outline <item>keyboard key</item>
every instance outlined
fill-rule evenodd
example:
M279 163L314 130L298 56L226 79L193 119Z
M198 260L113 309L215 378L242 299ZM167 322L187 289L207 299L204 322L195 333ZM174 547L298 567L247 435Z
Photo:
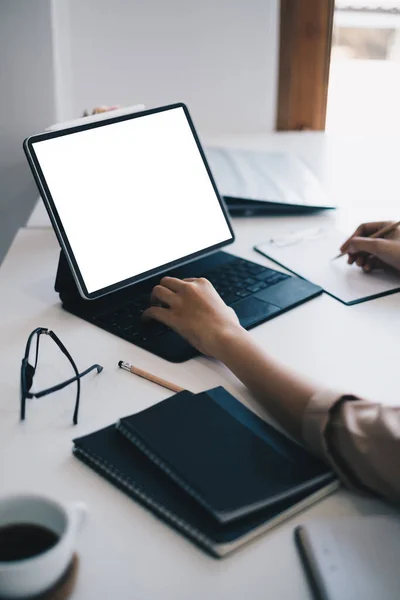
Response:
M240 298L244 298L250 295L252 293L246 290L240 290L236 292L236 296Z
M250 265L248 271L253 275L260 273L265 270L265 267L264 267L260 265Z
M258 283L251 286L247 286L247 288L246 289L252 293L255 293L263 289L261 283Z
M257 280L268 280L268 278L275 274L275 272L270 270L271 269L267 269L263 272L262 272L255 276Z
M134 338L138 336L139 336L139 331L133 327L126 329L124 333L130 338Z
M258 281L264 281L268 284L273 284L277 282L282 279L286 278L286 276L282 274L272 271L269 270L265 273L261 273L258 275L256 277Z
M269 276L267 280L266 280L268 284L272 285L284 280L287 279L288 276L284 274L280 273L275 273L270 276Z

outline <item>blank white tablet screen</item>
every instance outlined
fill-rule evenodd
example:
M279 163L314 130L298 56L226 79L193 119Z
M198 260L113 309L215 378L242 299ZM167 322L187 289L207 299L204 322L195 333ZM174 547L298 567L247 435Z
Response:
M197 146L183 109L178 107L171 109L34 143L32 144L88 292L91 293L231 239L231 233Z

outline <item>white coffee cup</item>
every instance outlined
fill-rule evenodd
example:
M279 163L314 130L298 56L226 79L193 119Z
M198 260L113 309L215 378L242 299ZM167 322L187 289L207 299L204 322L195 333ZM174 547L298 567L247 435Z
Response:
M84 521L87 511L86 506L82 503L77 503L65 506L57 501L38 495L22 494L0 498L0 528L15 524L25 524L38 525L48 529L57 535L58 540L52 547L40 554L24 559L12 561L0 561L0 597L16 599L37 595L52 587L62 576L71 562L75 547L76 536Z

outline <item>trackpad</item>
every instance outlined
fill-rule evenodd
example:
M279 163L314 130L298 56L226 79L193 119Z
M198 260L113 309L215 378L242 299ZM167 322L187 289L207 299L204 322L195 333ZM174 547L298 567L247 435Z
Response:
M255 298L251 297L234 304L232 307L235 311L240 321L241 325L245 328L256 322L261 322L271 315L277 312L280 312L281 309L274 305Z

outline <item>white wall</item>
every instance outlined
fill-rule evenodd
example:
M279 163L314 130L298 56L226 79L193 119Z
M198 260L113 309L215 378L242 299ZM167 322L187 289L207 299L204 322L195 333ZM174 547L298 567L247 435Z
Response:
M22 141L28 135L43 130L45 126L55 118L53 84L53 58L52 29L50 9L50 0L0 0L0 258L11 241L16 229L28 216L37 195L33 181L22 150Z
M23 136L36 132L46 126L54 115L52 40L50 6L50 0L0 0L0 156L1 164L14 160L17 152L20 156Z
M150 107L177 101L187 102L200 134L264 132L274 130L277 86L278 38L278 0L112 0L55 0L68 7L69 19L63 11L62 18L58 20L59 62L63 74L62 79L70 94L68 102L62 94L58 102L58 116L64 120L79 115L84 108L100 104L116 103L126 105L142 102Z

